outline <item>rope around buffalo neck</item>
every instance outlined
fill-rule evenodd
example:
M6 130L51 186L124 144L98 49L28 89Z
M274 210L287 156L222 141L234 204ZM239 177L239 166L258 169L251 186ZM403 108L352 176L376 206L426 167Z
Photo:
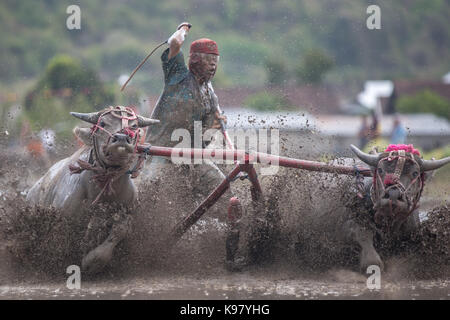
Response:
M395 187L397 187L403 198L407 201L409 212L405 215L405 219L418 207L418 203L422 193L424 185L423 173L414 178L406 187L401 183L400 178L405 164L407 160L413 162L414 166L420 169L419 165L411 153L407 153L403 150L397 150L393 151L390 151L388 155L379 161L375 169L373 177L373 183L370 192L370 197L375 209L376 209L377 203L388 189ZM396 166L392 175L390 184L386 189L384 182L378 172L379 163L382 161L392 161L397 160ZM415 183L419 183L419 192L412 196L408 196L407 192ZM390 213L393 218L392 200L390 200Z
M113 184L116 179L129 172L129 166L134 159L137 152L137 147L140 136L140 129L134 130L128 127L128 121L136 120L137 116L131 108L119 106L117 107L111 107L100 115L98 121L91 129L91 138L93 142L94 160L94 165L86 161L79 159L77 161L78 167L70 163L69 168L71 174L79 174L86 170L94 171L94 175L89 179L98 185L101 190L91 205L95 205L104 193L110 195L114 194ZM121 130L117 132L126 134L135 139L135 146L133 156L127 164L119 167L107 166L99 157L98 143L96 134L99 129L105 132L109 135L107 143L108 144L112 136L114 135L100 125L102 117L111 112L113 116L122 120L121 126ZM132 176L133 178L137 176L138 172L134 172ZM120 116L115 113L120 111Z

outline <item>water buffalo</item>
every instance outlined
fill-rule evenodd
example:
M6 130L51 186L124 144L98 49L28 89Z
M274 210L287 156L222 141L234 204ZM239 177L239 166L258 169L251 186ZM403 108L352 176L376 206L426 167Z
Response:
M333 160L331 164L351 166L358 168L365 167L372 172L373 177L366 177L359 175L359 183L355 185L355 176L336 174L311 172L300 170L280 169L278 176L272 178L275 184L271 188L277 196L270 199L280 217L280 227L282 231L282 238L287 243L295 243L296 256L304 267L318 270L344 264L350 266L357 262L364 273L369 265L378 265L382 270L384 266L381 256L390 252L386 242L397 249L401 241L410 239L416 232L420 222L418 206L426 178L430 171L437 169L450 162L450 157L439 160L423 160L412 146L391 146L382 153L366 154L354 146L350 147L359 159L341 158Z
M117 106L107 108L99 112L87 113L81 113L71 112L71 115L84 121L93 124L92 128L75 128L74 132L86 145L69 157L61 160L52 166L46 174L37 181L27 194L27 202L35 205L60 209L61 213L76 221L84 212L81 206L84 202L88 205L105 203L122 208L131 208L137 199L137 193L133 182L130 178L130 167L136 158L136 150L137 144L142 135L142 128L160 121L151 119L135 114L132 108ZM93 273L100 271L111 259L114 248L126 235L130 227L130 218L128 214L124 219L116 219L106 240L86 253L82 260L82 270Z
M372 170L373 178L366 178L360 194L365 203L366 212L360 212L366 215L376 228L383 233L399 234L411 232L418 227L420 222L418 208L420 199L428 171L435 170L450 162L450 157L439 160L425 160L420 157L420 153L410 145L390 145L384 152L376 154L368 154L363 152L355 146L351 145L352 150L360 160L369 165ZM373 245L374 230L358 222L358 219L350 219L341 226L346 240L355 242L361 247L360 260L360 266L365 271L368 265L378 265L383 270L384 264Z

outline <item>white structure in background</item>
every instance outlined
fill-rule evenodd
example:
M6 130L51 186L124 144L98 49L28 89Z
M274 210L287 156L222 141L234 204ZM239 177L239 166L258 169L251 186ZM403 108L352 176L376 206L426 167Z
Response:
M449 72L442 77L442 82L446 84L450 84L450 72Z
M332 152L340 155L353 156L349 148L350 144L359 144L358 134L361 124L361 116L355 115L312 115L304 111L288 112L282 111L262 112L246 109L236 110L226 110L228 130L232 136L238 129L251 130L267 129L267 132L270 136L270 129L279 129L280 147L280 153L305 159L316 159L324 154ZM450 139L450 123L447 119L431 114L401 114L397 116L408 133L406 143L420 147L425 151L446 145ZM396 115L385 115L379 118L382 138L389 141ZM215 141L211 146L219 149L219 144Z
M401 114L397 116L408 133L406 144L413 144L426 150L429 150L446 145L450 140L450 123L447 119L431 114ZM358 143L357 137L361 124L360 116L336 116L322 115L317 117L315 125L319 133L332 139L336 142L332 144L336 152L340 152L347 148L351 144ZM380 120L381 137L389 141L393 126L395 115L384 115Z
M366 81L364 85L364 91L360 92L357 97L357 101L363 106L367 108L372 110L376 110L377 114L381 112L381 106L379 102L379 98L384 97L388 97L392 94L394 86L393 82L389 80L384 80L376 81L370 80L372 81Z
M319 155L325 152L329 146L319 141L321 136L316 133L315 118L307 112L301 111L276 111L264 112L248 109L228 109L224 112L227 117L227 125L228 131L231 137L244 137L250 141L250 137L254 134L258 136L258 147L261 147L267 143L267 150L257 150L261 152L278 153L285 154L285 151L303 150L310 157ZM211 148L221 148L216 135L216 139L208 146ZM244 148L250 151L256 151L250 144ZM276 150L271 150L271 146L277 145ZM261 140L264 135L267 139ZM235 145L237 141L233 141Z

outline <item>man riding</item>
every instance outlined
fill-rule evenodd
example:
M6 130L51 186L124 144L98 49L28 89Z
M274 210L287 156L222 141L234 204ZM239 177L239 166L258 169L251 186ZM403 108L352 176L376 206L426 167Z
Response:
M219 60L219 54L217 42L205 38L194 41L190 47L189 62L187 68L181 48L186 34L191 26L188 22L181 23L176 31L168 40L169 48L164 51L161 57L164 75L165 87L152 114L153 118L160 120L160 123L150 128L148 132L148 142L152 145L170 147L180 146L179 136L173 132L180 129L189 132L190 142L182 147L200 147L193 142L198 138L194 137L194 133L203 135L207 129L220 129L219 119L226 122L226 117L218 113L218 99L214 92L211 81L215 74ZM214 163L208 160L202 160L202 164L176 165L171 163L169 159L161 157L153 157L150 165L146 171L150 178L168 177L172 180L184 181L189 180L192 190L192 197L195 202L206 198L226 177ZM235 257L239 235L237 228L237 221L242 214L229 214L228 221L226 267L232 271L239 267ZM223 221L227 214L228 201L233 197L229 189L211 209L212 215ZM210 141L205 141L201 138L202 148L206 148ZM231 201L235 208L236 198ZM173 133L176 140L172 139Z

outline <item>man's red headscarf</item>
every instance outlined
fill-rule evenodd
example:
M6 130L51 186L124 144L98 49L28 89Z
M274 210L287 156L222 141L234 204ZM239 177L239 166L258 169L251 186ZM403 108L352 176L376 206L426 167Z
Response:
M195 53L203 53L210 54L219 55L218 47L216 42L210 39L204 38L196 40L191 44L190 49L190 54Z

